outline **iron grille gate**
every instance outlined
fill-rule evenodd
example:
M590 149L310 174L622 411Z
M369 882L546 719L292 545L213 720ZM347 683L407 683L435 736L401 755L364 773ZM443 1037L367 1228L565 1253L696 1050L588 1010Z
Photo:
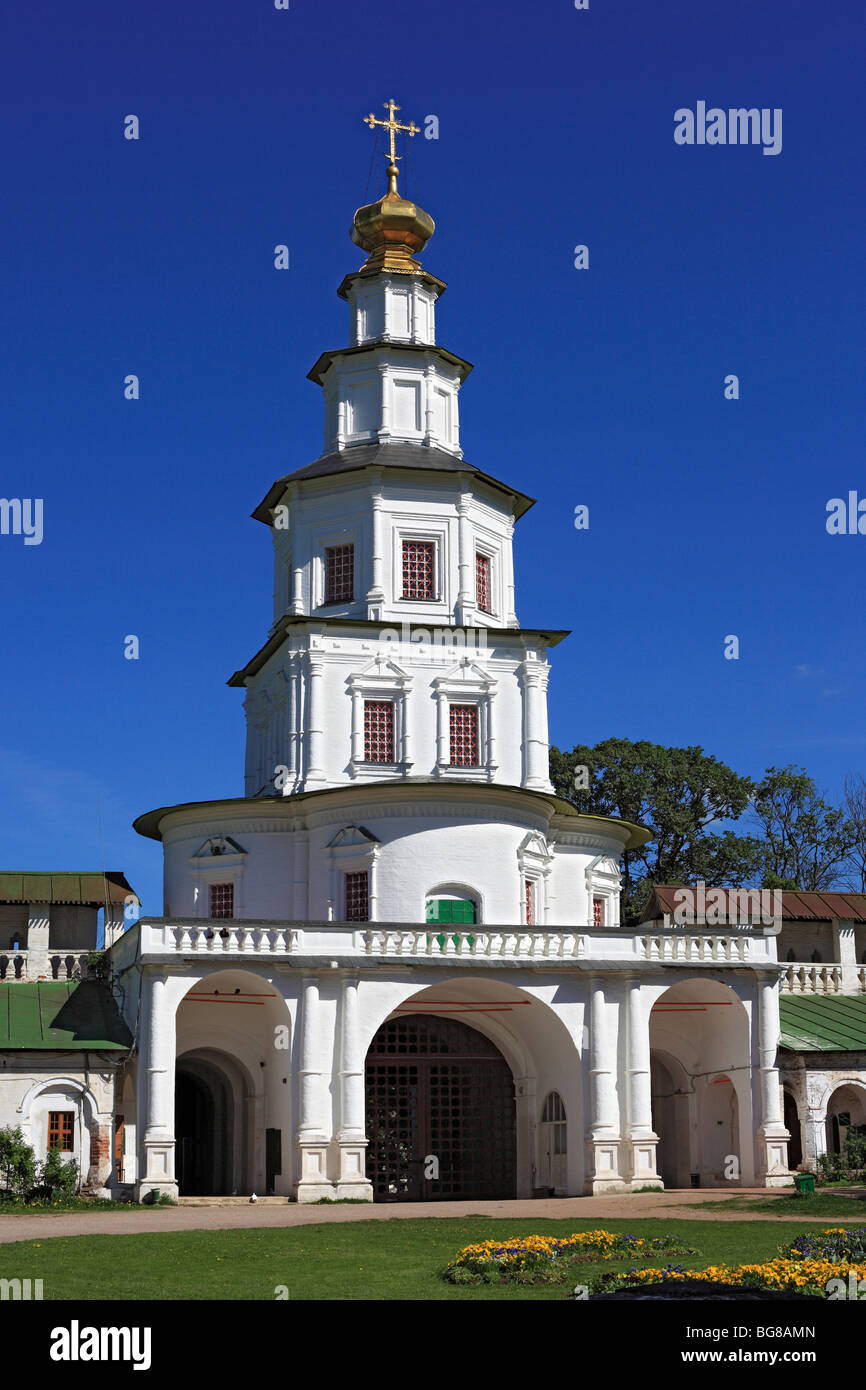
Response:
M457 1198L506 1198L515 1197L515 1107L513 1078L506 1062L485 1036L455 1019L410 1015L383 1024L372 1041L366 1063L367 1172L377 1201L430 1200ZM425 1176L425 1159L430 1155L438 1160L438 1178Z

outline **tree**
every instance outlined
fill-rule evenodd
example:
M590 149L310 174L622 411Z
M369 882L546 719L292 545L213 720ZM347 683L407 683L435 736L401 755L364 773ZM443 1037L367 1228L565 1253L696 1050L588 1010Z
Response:
M569 753L551 748L551 779L558 793L584 812L641 823L651 830L653 838L644 846L623 852L623 919L628 923L640 920L640 912L653 883L684 883L702 879L709 887L751 885L760 873L763 860L760 843L752 835L739 836L721 823L738 819L749 805L754 784L699 748L667 748L647 742L610 738L593 747L579 745ZM574 776L580 768L586 768L586 777Z
M861 774L850 774L845 778L843 806L845 813L853 828L854 842L849 852L846 864L846 877L845 886L851 891L866 893L866 778Z
M839 882L846 862L857 842L856 826L841 809L832 806L819 795L815 783L801 767L790 765L781 769L769 768L755 792L753 818L763 840L763 887L818 892L831 888Z

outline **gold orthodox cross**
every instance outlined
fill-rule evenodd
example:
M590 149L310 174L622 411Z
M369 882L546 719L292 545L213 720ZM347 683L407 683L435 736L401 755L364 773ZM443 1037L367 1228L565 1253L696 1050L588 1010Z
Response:
M390 163L395 164L397 159L403 157L396 154L395 145L395 136L397 131L405 132L411 137L420 132L420 127L415 126L413 120L407 125L395 120L394 113L401 109L392 99L383 104L390 111L388 120L376 119L372 112L366 117L362 119L373 131L376 126L381 126L390 133Z

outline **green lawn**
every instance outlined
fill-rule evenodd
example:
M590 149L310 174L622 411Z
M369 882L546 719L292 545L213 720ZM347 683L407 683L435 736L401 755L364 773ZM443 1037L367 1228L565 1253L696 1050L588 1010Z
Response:
M437 1275L462 1246L483 1239L535 1233L562 1234L600 1228L643 1236L674 1235L701 1255L664 1257L647 1263L673 1263L697 1269L721 1262L758 1261L775 1256L778 1247L805 1229L796 1221L729 1222L725 1221L500 1219L480 1216L467 1218L353 1222L294 1228L82 1236L0 1244L0 1278L43 1278L45 1300L210 1300L214 1299L273 1300L276 1286L286 1285L291 1300L562 1300L571 1286L597 1270L623 1270L628 1261L581 1266L572 1281L563 1286L452 1286Z
M772 1214L781 1218L797 1220L799 1216L828 1218L832 1225L832 1217L847 1220L858 1220L866 1225L866 1202L862 1193L859 1197L832 1190L820 1189L812 1196L805 1199L794 1194L773 1198L762 1198L749 1195L720 1202L709 1201L700 1205L701 1210L720 1210L749 1211L763 1214Z

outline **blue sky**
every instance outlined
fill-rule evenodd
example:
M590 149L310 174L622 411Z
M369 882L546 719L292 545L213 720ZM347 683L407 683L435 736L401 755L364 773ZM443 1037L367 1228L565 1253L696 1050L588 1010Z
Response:
M43 544L0 535L5 678L0 689L0 819L3 868L99 867L124 869L151 912L161 911L161 850L131 831L133 817L154 806L242 793L242 697L224 681L260 646L271 620L271 540L249 516L275 477L321 453L321 394L305 375L321 350L348 343L348 317L335 287L361 261L347 234L355 207L384 191L383 160L368 188L372 137L361 118L393 94L407 117L439 116L439 139L411 142L408 187L438 223L423 263L450 284L438 314L438 341L476 364L460 400L466 458L540 499L515 534L520 621L574 630L554 653L550 736L563 748L613 735L704 747L744 773L798 761L835 797L847 771L866 771L864 579L866 536L828 536L826 501L865 488L863 338L863 8L857 4L596 0L582 13L568 0L403 7L290 0L289 11L247 2L92 4L7 15L0 58L4 193L0 359L3 497L44 498ZM697 104L783 109L783 151L674 144L674 111ZM275 244L290 246L291 270L273 270ZM142 399L124 401L123 378L138 373ZM140 116L141 139L122 139L126 114ZM590 246L590 270L573 268L574 245ZM140 661L123 659L128 633L141 638ZM726 374L739 375L740 400L723 399ZM726 635L740 637L740 660L723 659ZM590 506L590 530L572 525L578 503Z

